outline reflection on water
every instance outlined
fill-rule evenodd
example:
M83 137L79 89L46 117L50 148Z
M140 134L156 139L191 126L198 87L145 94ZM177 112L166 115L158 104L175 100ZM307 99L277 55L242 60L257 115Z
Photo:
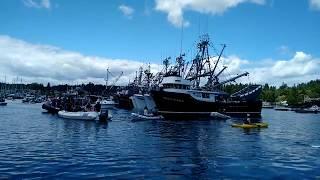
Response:
M162 179L185 178L199 179L224 178L303 178L314 178L320 175L320 161L319 157L320 149L320 127L319 114L297 114L293 112L279 112L272 110L264 110L262 120L269 123L269 128L247 130L229 127L231 123L241 122L237 119L225 121L171 121L167 120L155 121L136 121L130 117L130 112L123 110L113 111L113 121L107 123L91 122L61 119L46 113L41 113L40 105L33 104L29 105L10 101L7 107L0 107L0 117L1 121L0 132L0 178L30 178L34 177L51 178L92 178L107 177L120 178L158 178Z

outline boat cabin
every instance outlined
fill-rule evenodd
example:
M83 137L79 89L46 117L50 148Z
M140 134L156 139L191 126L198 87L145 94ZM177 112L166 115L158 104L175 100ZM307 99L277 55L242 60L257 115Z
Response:
M160 86L161 87L164 89L175 89L190 90L191 85L191 81L181 78L183 77L177 76L167 76L166 78L165 76Z
M183 79L182 77L178 76L166 76L168 77L164 77L164 78L161 85L160 84L161 89L167 92L172 92L179 93L188 94L193 98L200 101L212 102L224 100L227 94L223 92L213 91L208 91L191 89L192 84L190 80Z

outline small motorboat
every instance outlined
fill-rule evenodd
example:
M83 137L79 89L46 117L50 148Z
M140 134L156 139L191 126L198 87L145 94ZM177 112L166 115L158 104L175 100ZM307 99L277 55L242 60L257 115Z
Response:
M109 121L112 117L112 116L107 108L106 110L101 109L98 118L99 116L98 120L101 122L105 122Z
M231 124L232 127L239 128L251 129L252 128L268 128L268 124L266 123L262 123L263 122L259 123L255 123L245 124L246 123L240 124Z
M267 109L273 109L274 108L271 104L270 102L263 102L262 104L262 108Z
M7 105L7 101L6 103L4 98L0 98L0 106L6 106Z
M164 118L160 115L161 116L155 116L152 114L144 115L136 113L131 113L132 116L136 118L148 120L159 120Z
M64 111L59 111L58 114L59 117L67 119L82 120L87 120L91 121L92 120L96 120L98 118L99 114L98 112L92 112L94 111L88 112L70 112L66 111L62 110Z
M100 108L105 110L106 109L112 109L113 108L118 104L113 101L114 100L109 99L105 99L100 102L101 106L102 107Z
M295 112L300 113L320 113L320 107L319 107L316 105L313 106L309 108L296 109Z
M54 106L51 104L53 103L47 102L42 105L42 109L47 110L47 112L53 114L57 114L60 110L60 108Z
M278 106L274 108L276 111L290 111L290 108L279 106Z

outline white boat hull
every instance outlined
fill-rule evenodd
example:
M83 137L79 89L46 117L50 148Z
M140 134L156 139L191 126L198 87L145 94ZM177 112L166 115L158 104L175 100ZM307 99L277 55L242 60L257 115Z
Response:
M152 97L151 96L147 94L143 95L138 94L134 94L131 98L134 108L134 112L135 112L139 114L143 114L144 113L144 109L147 108L148 112L155 112L156 110L156 106L154 102Z
M90 121L95 120L98 118L99 114L100 113L94 112L71 112L63 111L59 111L58 114L59 117L67 119L82 120L86 120Z

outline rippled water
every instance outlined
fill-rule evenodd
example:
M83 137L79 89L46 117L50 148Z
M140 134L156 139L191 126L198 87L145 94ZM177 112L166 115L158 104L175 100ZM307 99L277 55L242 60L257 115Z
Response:
M126 178L132 179L137 178L176 179L195 178L199 179L226 178L285 178L289 179L320 178L320 114L297 114L293 112L279 112L272 110L263 110L263 121L270 123L268 129L257 129L248 131L230 127L231 122L240 121L235 119L224 121L135 121L130 117L130 113L124 110L113 111L113 121L108 123L89 122L63 119L42 112L40 105L34 104L29 105L18 102L9 102L7 107L0 107L0 179L7 178L97 178L101 177Z

